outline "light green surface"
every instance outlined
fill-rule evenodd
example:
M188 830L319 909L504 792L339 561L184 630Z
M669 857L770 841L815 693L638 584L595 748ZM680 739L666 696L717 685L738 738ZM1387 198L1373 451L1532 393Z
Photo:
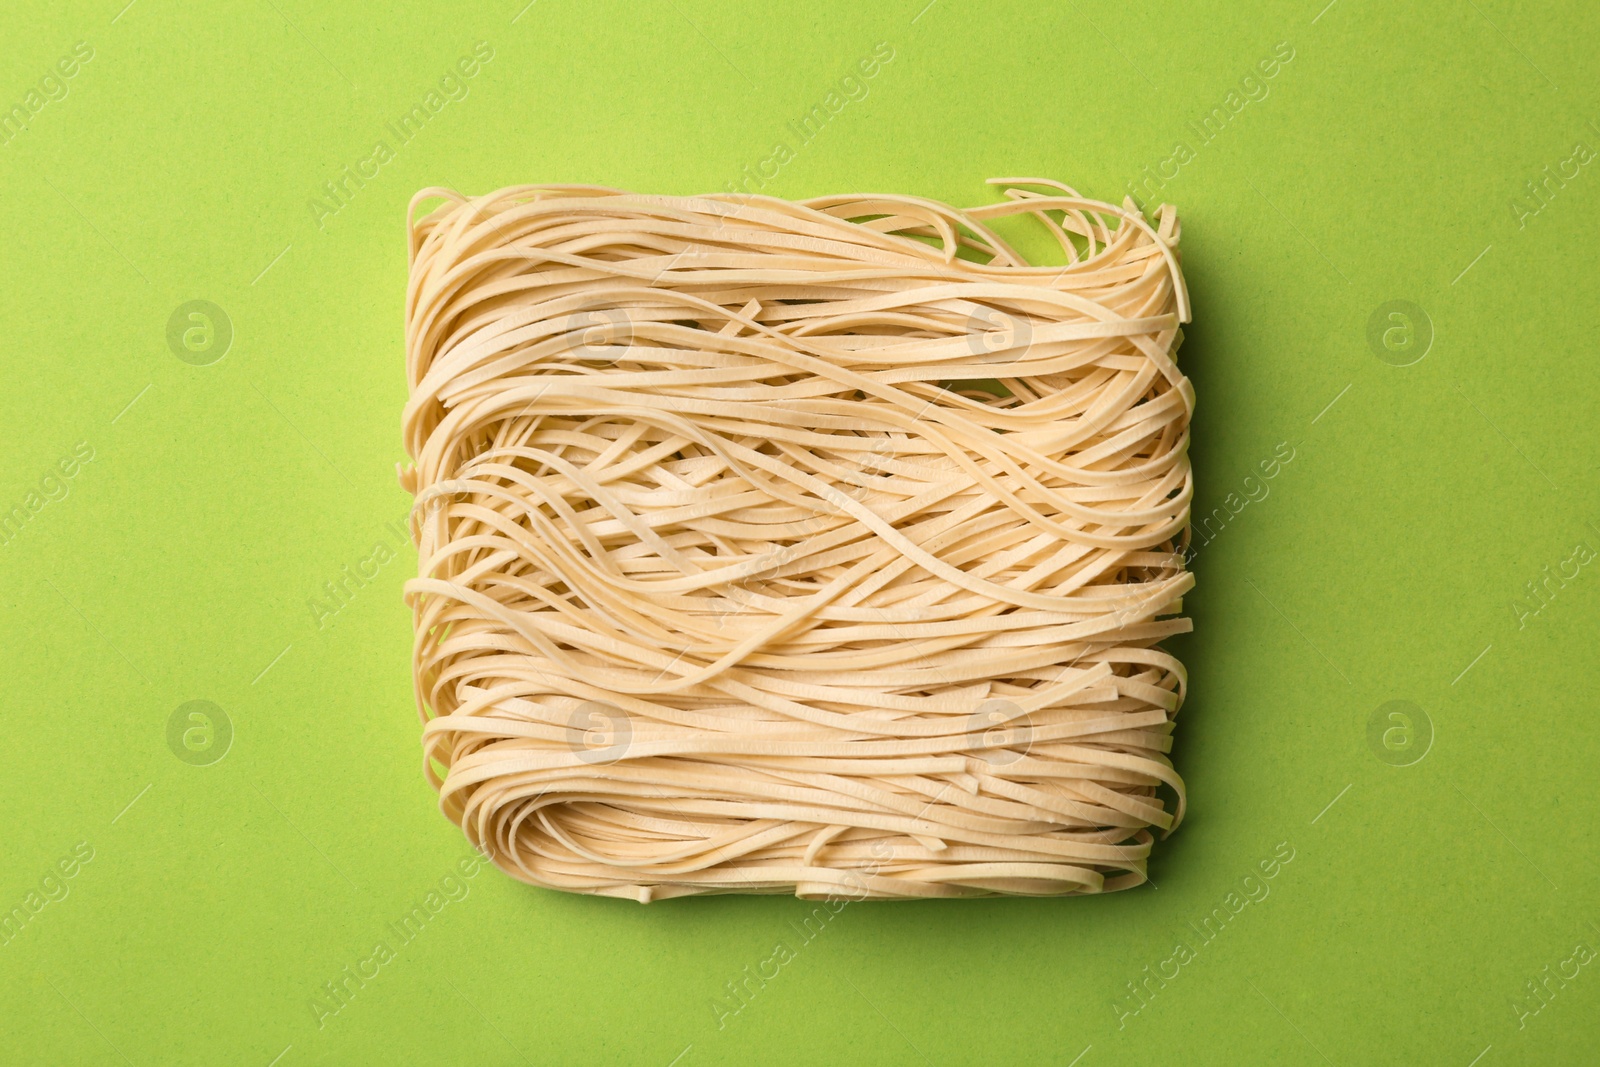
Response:
M281 0L209 5L115 0L8 10L0 59L0 101L19 102L81 40L94 54L0 151L4 391L0 507L39 505L0 551L0 704L9 736L0 907L43 905L0 949L0 1061L10 1064L741 1063L1593 1063L1600 1034L1600 962L1580 963L1600 943L1595 702L1600 547L1595 362L1600 167L1575 160L1540 205L1524 186L1600 145L1593 20L1581 5L1280 3L1246 14L1234 5L815 3L769 12L696 0L654 0L635 7L541 0L400 11ZM320 630L307 600L387 543L410 501L395 485L403 379L404 204L416 188L570 180L681 194L722 187L785 143L796 155L760 192L897 191L977 203L987 176L1048 175L1111 198L1186 147L1161 196L1179 205L1195 318L1182 354L1200 396L1193 448L1201 510L1239 508L1196 559L1195 634L1177 647L1192 672L1174 754L1194 802L1189 822L1155 854L1154 886L1098 899L849 905L807 943L795 927L812 906L789 898L722 898L645 906L531 890L490 870L449 881L467 847L424 783L409 686L405 548ZM216 303L232 323L230 350L207 366L179 360L166 341L173 310L196 298ZM1420 363L1369 349L1369 316L1397 299L1422 307L1434 338ZM895 55L808 145L788 128L882 41ZM408 144L386 130L482 40L493 54ZM1205 144L1190 127L1280 45L1294 56ZM1410 701L1431 723L1431 748L1389 752L1368 719L1391 700ZM382 942L394 955L320 1027L310 999ZM782 942L795 956L720 1025L715 1000ZM307 202L382 142L390 155L337 212ZM229 748L186 716L169 748L169 718L188 701L211 701L231 723ZM433 890L443 905L410 944L387 928ZM1146 966L1179 971L1137 1014L1121 1014ZM1526 585L1566 566L1537 615L1513 609ZM1208 943L1191 928L1233 892L1240 909ZM1294 455L1268 482L1245 479L1282 444ZM1547 1003L1513 1004L1548 965ZM1269 881L1244 881L1276 852L1292 854Z

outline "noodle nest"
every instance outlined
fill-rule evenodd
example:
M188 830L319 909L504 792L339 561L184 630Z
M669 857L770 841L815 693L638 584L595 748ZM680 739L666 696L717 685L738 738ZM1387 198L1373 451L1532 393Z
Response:
M1172 208L1146 216L1041 179L1003 179L1004 201L964 210L912 196L850 194L791 202L756 195L650 196L591 186L518 186L476 198L427 188L411 204L404 432L420 574L405 585L415 624L414 677L428 777L446 814L507 873L538 886L640 900L710 893L793 893L806 899L1088 894L1142 884L1154 834L1181 821L1185 790L1167 755L1186 672L1158 643L1190 626L1181 613L1192 480L1186 445L1194 392L1173 359L1189 311ZM1064 264L1033 265L990 225L1009 215L1054 237Z

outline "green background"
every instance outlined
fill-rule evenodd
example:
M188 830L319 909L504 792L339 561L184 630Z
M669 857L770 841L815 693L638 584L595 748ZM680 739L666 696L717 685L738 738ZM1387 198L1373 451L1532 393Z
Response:
M1600 941L1595 705L1600 569L1575 548L1600 549L1595 360L1600 176L1592 162L1535 201L1524 186L1600 140L1592 13L1573 3L1526 10L1505 0L1235 4L816 3L766 9L698 0L481 2L402 11L279 0L203 5L117 0L7 10L0 103L19 102L81 40L94 54L0 151L2 510L21 504L81 441L94 453L0 550L0 701L9 735L0 911L23 905L80 842L94 853L0 950L0 1062L72 1064L739 1063L1592 1063L1600 1034L1600 960L1531 1001L1526 986ZM813 907L791 898L721 898L642 906L536 891L487 868L403 947L387 930L469 853L422 778L401 585L416 558L405 548L320 629L307 601L386 541L410 504L399 487L405 203L417 188L568 181L683 194L722 188L783 141L796 155L760 192L896 191L983 203L988 176L1046 175L1112 200L1183 141L1192 155L1159 193L1179 207L1195 318L1181 356L1199 394L1193 450L1201 514L1227 503L1283 442L1295 454L1196 556L1195 633L1177 644L1193 683L1174 748L1193 814L1151 862L1154 885L1103 898L849 905L803 944L793 925ZM193 366L168 347L168 316L194 298L215 302L234 330L223 359ZM494 55L408 144L386 130L481 40ZM882 41L895 56L803 147L789 127ZM168 718L193 699L221 708L233 737L219 754L168 746ZM1205 144L1191 127L1285 41L1295 55ZM1294 857L1209 943L1191 929L1280 846ZM320 1025L310 999L384 939L396 956ZM321 223L308 201L383 140L394 156ZM1413 301L1409 336L1433 341L1381 360L1368 319L1391 300ZM796 955L734 1014L713 1005L782 939ZM1127 990L1183 939L1195 956L1141 1004ZM1391 699L1412 702L1411 730L1369 742L1368 720Z

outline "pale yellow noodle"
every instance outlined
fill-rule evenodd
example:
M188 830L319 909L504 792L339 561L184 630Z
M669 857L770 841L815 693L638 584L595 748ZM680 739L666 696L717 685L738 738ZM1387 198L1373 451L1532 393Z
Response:
M1156 643L1189 627L1180 617L1191 481L1186 441L1194 394L1172 357L1189 309L1177 254L1180 225L1169 207L1153 219L1040 179L1004 179L1006 201L966 210L906 195L843 195L792 202L757 196L654 197L589 186L522 186L475 198L429 188L412 201L404 427L421 574L405 586L415 617L414 669L427 769L446 813L506 872L537 885L639 900L728 891L889 898L1100 892L1143 883L1154 827L1168 832L1182 817L1185 787L1167 758L1185 670ZM986 224L1017 213L1033 217L1062 246L1066 266L1033 266Z

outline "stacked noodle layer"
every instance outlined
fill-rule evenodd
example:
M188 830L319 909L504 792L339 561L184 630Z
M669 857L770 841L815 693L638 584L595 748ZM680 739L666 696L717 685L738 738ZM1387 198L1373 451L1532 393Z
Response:
M1170 207L1150 219L1048 181L1007 179L1005 202L962 210L910 196L846 195L792 202L748 196L667 197L574 186L515 187L475 199L431 188L413 202L444 201L412 223L407 318L409 401L403 418L421 573L405 587L415 615L415 679L429 776L448 815L506 871L532 884L646 901L696 893L767 892L885 898L1093 893L1142 883L1154 828L1170 830L1182 816L1184 789L1167 756L1185 671L1157 642L1189 627L1181 612L1191 477L1186 447L1194 394L1172 358L1188 308ZM1031 266L987 222L1025 213L1058 239L1067 265Z

